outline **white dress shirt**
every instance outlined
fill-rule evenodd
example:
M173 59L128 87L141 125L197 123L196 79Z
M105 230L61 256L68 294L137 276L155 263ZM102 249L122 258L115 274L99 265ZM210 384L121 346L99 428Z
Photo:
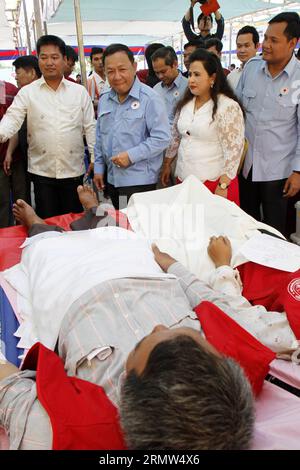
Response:
M99 97L103 89L107 86L109 86L103 78L98 74L94 71L88 79L88 91L90 96L93 102L95 99L99 99Z
M85 135L91 155L95 144L95 123L93 106L86 89L63 78L56 91L50 88L43 77L22 88L18 93L0 124L0 141L5 141L13 136L20 128L26 116L28 125L27 135L28 143L28 172L45 177L61 179L80 176L85 172L83 135Z
M243 70L242 68L237 68L239 69L234 69L229 75L228 73L227 80L228 82L234 91L237 87L242 74Z

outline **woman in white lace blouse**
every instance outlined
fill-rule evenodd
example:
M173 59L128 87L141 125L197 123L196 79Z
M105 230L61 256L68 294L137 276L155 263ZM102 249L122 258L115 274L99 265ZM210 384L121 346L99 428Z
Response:
M172 141L165 155L161 178L163 187L167 185L171 174L171 163L178 156L175 173L178 182L182 182L186 177L192 174L199 178L213 193L222 196L239 204L239 198L237 172L243 151L244 145L244 121L243 112L233 92L227 83L220 61L214 54L202 49L197 49L190 57L190 63L188 85L185 95L178 105L172 132Z

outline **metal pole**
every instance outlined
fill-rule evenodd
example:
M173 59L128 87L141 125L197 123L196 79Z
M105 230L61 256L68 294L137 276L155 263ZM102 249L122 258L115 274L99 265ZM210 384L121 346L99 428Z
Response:
M82 23L81 19L80 0L74 0L74 7L76 23L77 38L78 44L78 49L81 71L81 75L82 83L87 89L87 84L86 67L84 51L83 38Z
M29 26L28 19L26 4L26 2L27 1L23 0L22 5L23 5L24 15L25 24L26 30L27 42L28 50L29 54L32 54L31 42Z
M232 47L232 23L230 20L229 40L229 60L228 67L231 63Z
M44 22L43 20L43 24L44 34L46 35L48 34L47 23L46 19ZM44 0L41 0L42 14L44 17Z
M20 52L19 50L19 55L24 55L23 47L23 43L22 39L21 30L19 24L17 25L17 29L19 36L19 43L21 50L21 54Z
M180 45L180 59L181 67L181 71L183 71L183 34L181 34Z
M43 35L42 22L41 15L40 0L34 0L34 12L36 31L36 36L37 40Z

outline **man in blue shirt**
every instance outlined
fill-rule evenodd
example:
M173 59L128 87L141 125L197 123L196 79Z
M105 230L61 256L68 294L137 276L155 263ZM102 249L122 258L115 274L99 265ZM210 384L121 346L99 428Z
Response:
M246 128L245 133L249 142L249 146L240 180L240 189L241 207L247 212L258 220L261 220L261 207L264 222L273 226L284 233L286 221L287 199L295 195L300 189L300 111L299 106L300 64L293 54L300 35L300 20L297 13L287 12L275 16L270 22L265 34L262 46L263 53L262 59L258 58L251 59L246 65L239 82L236 92L241 99L246 111Z
M174 119L176 106L178 102L183 96L187 88L188 79L184 77L178 69L178 62L176 52L170 45L166 47L163 47L154 52L151 58L153 68L157 76L161 82L155 85L154 90L160 94L165 103L168 115L170 126L172 126Z
M136 65L133 54L127 46L120 44L113 44L107 47L103 55L103 60L106 76L112 89L104 91L99 101L95 151L94 180L96 186L99 190L104 189L104 171L107 166L107 192L110 197L115 208L119 209L125 207L129 198L132 194L156 189L156 185L163 158L163 151L168 147L170 140L170 129L166 109L160 96L149 87L141 83L136 76Z

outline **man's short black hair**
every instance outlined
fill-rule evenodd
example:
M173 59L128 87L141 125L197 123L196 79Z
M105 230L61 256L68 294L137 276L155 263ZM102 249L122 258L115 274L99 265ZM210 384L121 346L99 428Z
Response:
M298 40L300 36L300 19L298 13L294 12L284 12L277 15L269 21L269 24L279 23L286 22L287 24L286 29L285 27L284 33L287 38L289 41L295 38Z
M151 58L152 62L153 62L159 59L164 59L166 65L169 66L173 66L175 62L179 62L175 51L172 46L166 46L156 50L152 55Z
M211 38L205 41L205 49L208 49L212 47L216 47L217 52L221 53L222 49L223 49L223 45L222 41L218 38Z
M93 56L98 54L102 54L104 53L104 49L100 47L92 47L90 55L90 60L92 61Z
M216 355L202 346L189 336L181 335L166 341L162 341L153 348L143 371L139 375L134 369L128 372L121 391L120 412L122 427L128 448L134 450L241 450L249 448L253 437L254 408L252 391L248 380L239 364L231 359Z
M45 35L43 36L42 36L38 39L36 49L37 47L37 55L41 54L40 53L40 50L42 46L51 45L58 47L61 53L65 58L66 54L66 45L64 41L59 37L54 35Z
M154 73L152 65L151 57L155 51L165 46L161 43L150 43L145 50L145 56L147 63L149 71L151 70Z
M16 59L12 64L15 68L17 70L20 68L26 69L24 70L28 71L34 69L38 77L41 77L41 72L38 63L38 59L36 56L32 55L27 55L25 56L21 56Z
M203 48L205 47L205 43L203 39L199 38L198 39L194 39L184 44L184 50L189 47L192 46L196 47L197 48Z
M198 16L197 21L198 26L199 25L200 20L205 17L209 17L211 20L212 25L213 23L213 18L212 14L206 15L203 13L202 13Z
M66 55L67 59L73 59L74 63L77 62L78 62L78 55L74 48L68 45L66 47Z
M105 50L103 54L103 66L105 63L105 61L107 57L112 55L118 52L124 52L128 57L128 58L133 65L134 61L134 56L133 52L129 49L129 47L123 44L115 43L110 45L105 49Z
M246 25L239 30L236 37L237 39L240 35L247 34L252 34L252 36L253 42L256 47L259 42L259 34L255 27L248 25Z

